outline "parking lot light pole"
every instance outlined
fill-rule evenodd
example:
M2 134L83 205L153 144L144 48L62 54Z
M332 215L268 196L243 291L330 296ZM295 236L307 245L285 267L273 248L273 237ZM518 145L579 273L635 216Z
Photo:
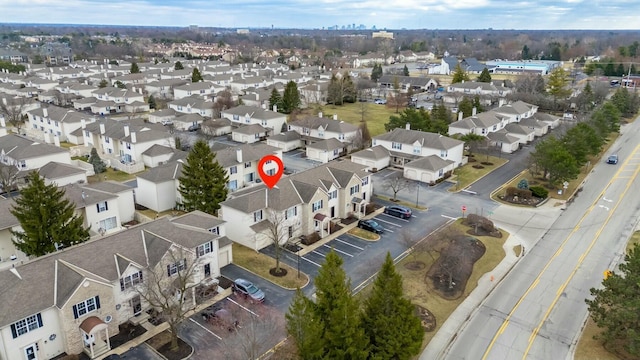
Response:
M417 187L416 204L415 204L417 209L419 206L419 197L420 183L418 182L416 182Z

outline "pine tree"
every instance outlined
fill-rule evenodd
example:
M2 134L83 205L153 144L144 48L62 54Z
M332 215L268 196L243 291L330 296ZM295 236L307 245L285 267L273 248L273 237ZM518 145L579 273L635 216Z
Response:
M286 86L283 94L281 104L282 102L282 113L288 114L299 108L301 103L300 99L300 95L298 90L297 85L294 81L289 81Z
M403 70L403 75L406 76L410 76L410 73L408 68L406 64L405 63Z
M193 84L194 83L204 80L198 68L194 68L192 72L191 80Z
M157 107L156 101L153 95L150 95L148 99L149 108L152 109L156 109Z
M462 83L464 81L468 81L469 77L465 70L461 69L463 68L458 64L455 68L452 79L452 84L458 83Z
M184 68L183 64L179 61L176 61L175 65L174 66L174 70L183 70Z
M374 359L390 359L407 360L418 354L420 350L424 333L420 318L416 315L414 307L409 300L403 297L402 278L396 271L391 255L388 253L374 283L372 291L364 305L363 326L371 344L371 352L370 357Z
M104 79L100 81L98 85L99 88L104 88L108 86L109 84L107 80L105 79Z
M93 165L95 175L96 174L97 174L105 172L107 169L106 165L99 156L97 152L96 148L92 148L88 162Z
M56 251L56 245L65 247L86 241L90 238L89 230L83 227L84 218L75 214L75 205L65 198L64 190L58 188L55 184L47 185L37 172L33 171L26 177L28 185L21 190L21 196L16 199L16 203L9 212L16 217L20 224L22 230L12 231L16 248L29 256L41 256Z
M180 184L178 190L182 197L182 204L187 211L199 210L212 215L216 215L220 207L219 203L225 200L228 192L227 186L228 176L224 168L215 160L215 155L204 141L201 140L196 142L188 155L184 164L181 177L179 179Z
M375 82L377 82L383 74L383 72L382 65L378 64L374 64L371 74L371 80Z
M464 118L468 117L472 115L473 108L473 104L471 100L469 98L465 97L458 103L458 113L462 112Z
M122 89L126 89L126 85L119 80L118 79L115 83L115 86L118 88Z
M131 65L130 72L131 74L140 73L140 70L136 62L133 62Z
M640 302L637 297L640 292L640 248L636 245L626 254L624 262L619 265L619 272L613 272L602 282L603 288L591 288L592 300L586 300L591 318L602 331L597 337L604 341L605 345L623 346L625 350L636 357L640 355L640 323L637 318L640 313Z
M478 82L490 83L492 79L490 74L487 68L485 67L482 71L477 80L478 80Z
M317 316L315 304L305 296L303 292L298 288L290 305L288 311L285 315L287 331L290 336L294 339L298 352L303 360L322 359L325 349L323 338L322 339L323 325L322 320Z
M362 327L361 316L357 299L352 296L350 282L342 268L343 260L332 250L326 257L324 263L319 270L315 279L317 315L321 319L324 326L323 339L325 346L325 359L367 359L369 343Z
M278 107L276 108L281 111L282 102L282 98L278 90L274 88L273 87L269 100L269 108L272 109L274 108L274 105Z

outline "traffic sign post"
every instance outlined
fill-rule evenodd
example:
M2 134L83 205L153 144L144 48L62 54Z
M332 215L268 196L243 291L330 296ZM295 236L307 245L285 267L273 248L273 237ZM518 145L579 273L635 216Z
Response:
M466 210L467 210L467 207L464 205L463 204L461 208L462 212L462 217L464 218Z

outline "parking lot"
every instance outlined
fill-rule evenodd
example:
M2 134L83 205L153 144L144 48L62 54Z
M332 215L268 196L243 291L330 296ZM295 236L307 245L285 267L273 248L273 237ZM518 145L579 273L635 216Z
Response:
M299 172L321 165L321 163L316 161L310 160L305 157L305 151L300 149L296 149L283 154L283 159L284 165L287 171L292 173Z

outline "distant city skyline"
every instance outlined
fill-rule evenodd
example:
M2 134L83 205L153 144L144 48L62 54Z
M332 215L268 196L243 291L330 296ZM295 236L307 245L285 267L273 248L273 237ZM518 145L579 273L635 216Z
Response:
M272 28L328 29L337 25L339 29L350 24L358 27L362 24L366 30L377 29L503 29L544 30L549 29L640 30L640 2L630 2L626 0L593 1L579 0L543 0L535 2L524 2L500 0L400 0L391 1L375 0L356 1L334 0L239 0L231 2L199 0L133 0L0 0L0 23L35 23L60 24L165 26L186 27L193 24L203 27L248 28Z

